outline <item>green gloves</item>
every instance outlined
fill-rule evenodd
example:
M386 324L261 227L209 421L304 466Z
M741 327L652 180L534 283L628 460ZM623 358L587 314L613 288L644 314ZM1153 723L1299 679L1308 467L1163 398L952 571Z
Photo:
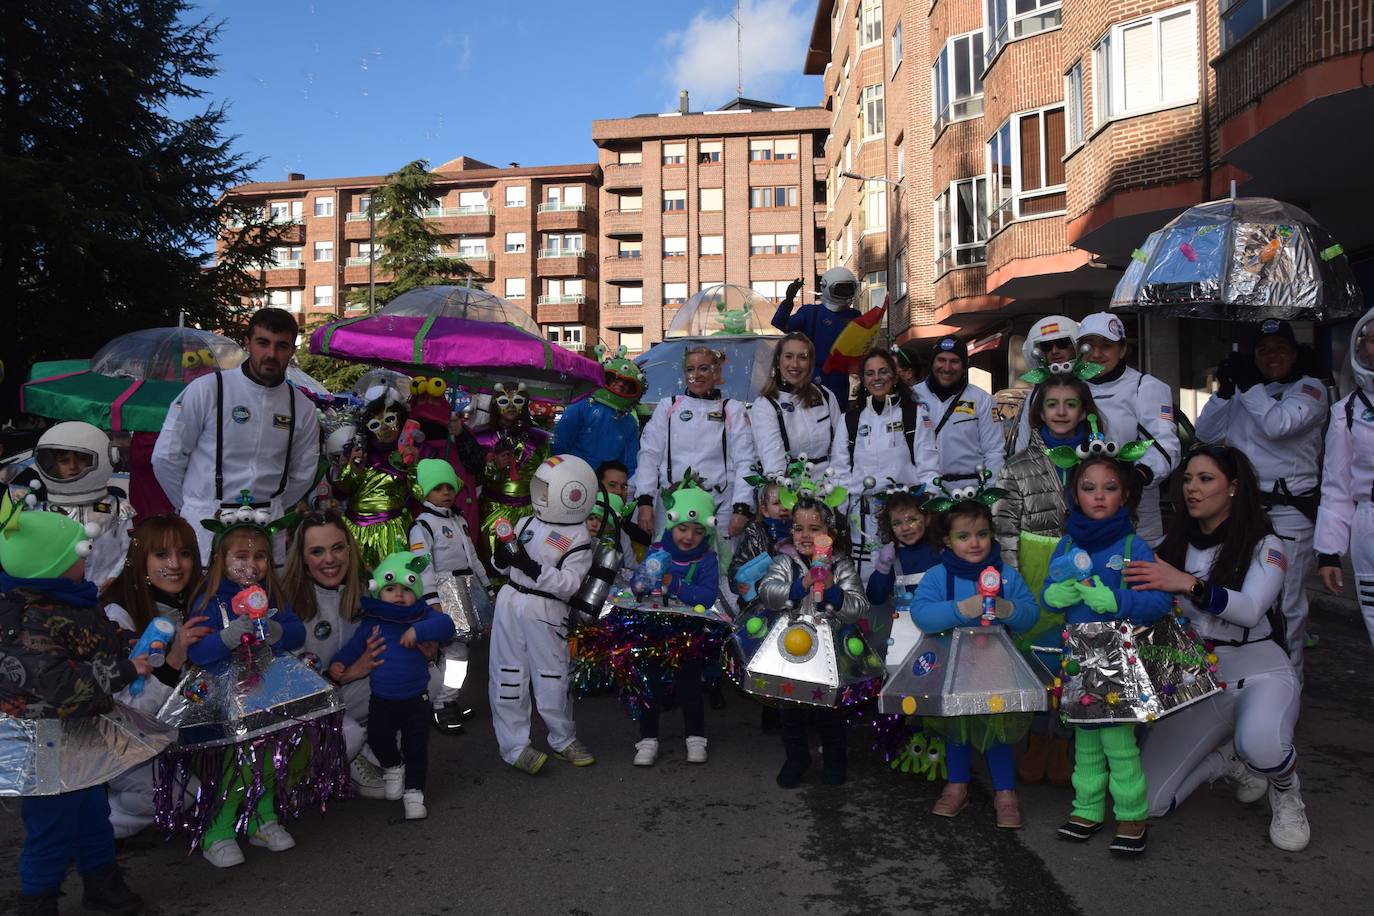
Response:
M1099 576L1093 576L1092 585L1085 585L1081 582L1075 583L1081 601L1097 614L1108 615L1118 613L1118 604L1115 594L1111 589L1104 585Z
M1077 604L1081 601L1078 582L1072 579L1054 583L1047 587L1044 593L1045 603L1051 607L1062 609L1070 607Z

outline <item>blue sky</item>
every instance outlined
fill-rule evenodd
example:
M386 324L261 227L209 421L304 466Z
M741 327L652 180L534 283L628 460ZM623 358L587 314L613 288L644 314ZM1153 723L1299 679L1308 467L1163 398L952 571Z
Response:
M435 165L462 154L500 166L513 161L526 165L595 161L591 120L675 109L679 88L690 90L693 110L719 105L736 95L734 0L613 0L485 3L474 0L200 0L195 11L226 20L218 44L220 75L204 86L210 99L228 101L230 130L240 136L236 149L263 161L254 178L281 181L290 170L315 178L387 173L418 157ZM744 3L744 96L798 105L816 105L822 96L819 78L800 73L815 8L815 0L750 0Z

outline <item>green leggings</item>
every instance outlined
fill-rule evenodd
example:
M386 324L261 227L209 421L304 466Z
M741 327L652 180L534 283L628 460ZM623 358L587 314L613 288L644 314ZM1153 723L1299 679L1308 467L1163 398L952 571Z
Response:
M1141 821L1148 817L1147 786L1134 733L1134 725L1075 728L1075 765L1072 777L1075 794L1072 815L1097 824L1105 819L1107 790L1109 786L1114 803L1114 812L1118 821Z
M235 838L235 820L247 794L247 787L252 781L252 763L240 763L238 775L233 775L236 761L232 760L226 765L225 781L229 786L225 802L212 818L205 832L203 843L206 847L219 840ZM276 773L270 759L263 762L263 792L248 823L248 834L255 833L263 825L277 820L274 805ZM287 790L304 775L310 759L311 749L309 740L302 740L294 752L288 764ZM270 753L265 749L258 749L257 754Z

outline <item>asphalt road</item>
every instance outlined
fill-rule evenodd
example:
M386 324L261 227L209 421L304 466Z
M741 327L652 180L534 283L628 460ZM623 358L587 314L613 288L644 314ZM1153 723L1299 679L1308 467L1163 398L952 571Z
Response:
M1367 912L1374 897L1374 844L1369 827L1374 768L1374 655L1352 603L1326 601L1313 614L1321 645L1309 655L1305 703L1298 733L1301 778L1312 826L1312 845L1295 855L1267 843L1268 807L1236 804L1224 782L1203 790L1151 829L1149 854L1143 861L1123 862L1108 856L1106 834L1083 846L1058 842L1053 829L1068 815L1068 789L1024 788L1025 829L1000 832L993 824L989 790L975 783L971 805L953 822L928 814L940 786L892 771L870 749L867 731L851 730L851 781L841 788L821 786L817 764L800 790L782 791L772 781L782 758L779 739L760 732L758 706L732 691L726 711L708 711L711 761L703 767L686 764L679 715L665 714L663 751L654 769L631 767L635 728L613 698L594 698L578 705L579 734L599 757L597 765L580 770L554 760L533 779L500 763L484 708L463 737L433 737L427 822L403 822L399 802L351 800L289 826L299 845L282 855L246 846L247 865L223 872L150 831L120 845L120 861L152 914L198 916L292 913L367 914L617 914L621 913L858 914L1151 914L1163 912L1226 914ZM17 860L21 833L16 801L6 799L0 814L0 912L12 912L18 902ZM81 913L79 881L69 878L63 913Z

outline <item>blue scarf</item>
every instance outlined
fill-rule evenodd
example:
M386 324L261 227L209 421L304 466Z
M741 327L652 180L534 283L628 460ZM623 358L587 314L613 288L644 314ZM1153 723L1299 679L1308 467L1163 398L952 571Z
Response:
M24 588L39 592L45 595L57 604L73 607L94 607L98 599L98 590L95 584L87 580L75 581L63 578L18 578L0 571L0 592L9 592L15 589Z
M764 517L761 520L768 537L774 546L790 535L791 524L789 519L775 519Z
M687 566L700 560L710 551L710 543L711 539L709 533L696 547L689 551L682 550L675 544L669 531L665 532L660 545L663 550L669 553L674 563Z
M1133 532L1133 526L1129 510L1124 506L1111 516L1101 520L1091 520L1076 507L1071 505L1066 519L1065 532L1073 541L1074 545L1092 553L1120 541Z
M940 563L956 578L976 581L979 575L987 566L991 565L997 568L999 572L1003 570L1000 544L993 539L991 550L988 556L978 563L971 563L958 557L948 548L941 551L940 556Z

